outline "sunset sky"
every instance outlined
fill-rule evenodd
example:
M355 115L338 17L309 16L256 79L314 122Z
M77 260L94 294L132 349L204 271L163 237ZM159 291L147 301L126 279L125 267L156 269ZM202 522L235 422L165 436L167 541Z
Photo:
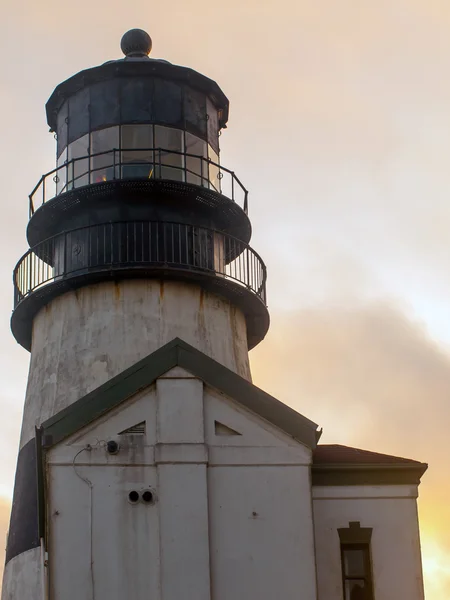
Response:
M79 70L122 56L119 45L122 34L131 27L145 28L153 38L153 56L192 67L217 81L231 101L229 128L221 135L222 163L235 171L248 189L253 232L252 246L261 254L268 267L268 300L273 324L265 341L251 353L254 382L324 427L322 442L348 444L430 463L421 485L419 506L427 600L450 599L450 454L448 438L450 415L450 4L448 0L232 0L227 3L201 0L161 2L88 0L73 2L18 0L4 5L0 39L1 56L0 105L3 122L0 150L0 169L3 175L0 271L1 392L0 539L6 534L29 357L8 330L12 304L11 270L26 248L27 198L40 176L54 167L55 143L46 123L44 104L57 84Z

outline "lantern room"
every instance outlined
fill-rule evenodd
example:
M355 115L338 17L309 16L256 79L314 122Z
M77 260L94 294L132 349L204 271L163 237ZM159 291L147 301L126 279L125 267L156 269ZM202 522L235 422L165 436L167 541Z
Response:
M250 248L251 226L248 216L248 192L236 174L220 162L219 138L228 121L229 102L217 84L194 70L149 57L152 44L149 35L141 30L131 30L122 37L121 47L125 57L79 72L56 87L46 105L47 121L56 138L56 167L41 177L29 196L30 218L26 234L31 249L19 260L14 272L15 301L11 327L19 342L27 348L31 346L33 318L44 305L67 291L109 280L140 279L182 280L225 297L242 310L246 319L249 348L261 341L270 325L265 299L266 269L259 255Z

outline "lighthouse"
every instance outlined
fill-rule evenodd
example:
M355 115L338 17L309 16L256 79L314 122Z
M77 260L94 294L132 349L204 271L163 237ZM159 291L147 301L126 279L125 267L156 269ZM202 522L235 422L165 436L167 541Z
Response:
M10 326L17 342L30 351L30 367L24 409L1 600L275 600L309 600L398 599L423 600L420 548L416 506L417 489L426 464L339 446L318 446L318 425L252 384L248 352L265 338L269 325L266 292L266 266L252 246L248 193L243 180L220 156L220 135L228 123L229 101L216 82L191 69L150 57L153 42L145 31L136 28L122 36L123 57L77 73L56 87L46 105L48 124L56 139L56 165L41 177L29 195L28 248L13 270L14 308ZM401 569L388 558L390 553L401 556ZM386 508L385 497L397 499Z

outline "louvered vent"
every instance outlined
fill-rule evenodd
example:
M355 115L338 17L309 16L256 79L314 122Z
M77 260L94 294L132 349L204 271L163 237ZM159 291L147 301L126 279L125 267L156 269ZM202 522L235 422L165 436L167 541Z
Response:
M137 424L118 433L120 434L117 435L125 435L129 434L134 435L143 435L145 434L146 426L146 422L144 421L142 422Z

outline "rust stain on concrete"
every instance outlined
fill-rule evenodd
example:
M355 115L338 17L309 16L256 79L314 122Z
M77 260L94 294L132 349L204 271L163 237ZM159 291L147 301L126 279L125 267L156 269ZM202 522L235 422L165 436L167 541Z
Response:
M116 301L116 302L120 302L121 296L121 290L120 283L116 281L115 283L114 281L114 294Z

